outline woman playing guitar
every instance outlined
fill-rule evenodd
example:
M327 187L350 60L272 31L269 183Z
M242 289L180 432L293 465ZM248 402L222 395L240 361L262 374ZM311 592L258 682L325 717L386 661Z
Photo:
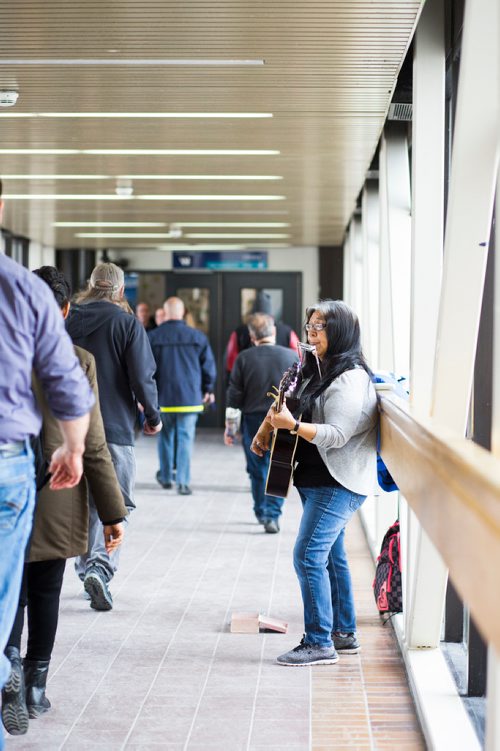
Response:
M303 514L294 550L294 564L301 588L304 610L305 634L299 646L277 658L278 664L298 666L336 663L338 652L352 654L361 650L356 634L356 621L351 580L344 544L345 525L376 486L376 433L378 416L376 395L361 348L359 321L354 312L342 301L324 300L306 310L306 330L309 344L314 346L321 365L321 374L312 352L306 352L301 374L302 382L296 392L299 396L299 409L293 411L303 416L298 421L284 403L280 411L271 408L253 440L252 451L260 456L269 448L271 431L283 428L299 435L295 458L296 464L293 480L302 500Z

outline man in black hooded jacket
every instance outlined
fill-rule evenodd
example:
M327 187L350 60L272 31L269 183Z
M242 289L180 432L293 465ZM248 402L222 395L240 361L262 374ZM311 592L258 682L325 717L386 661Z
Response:
M124 275L122 270L113 263L102 263L94 268L89 283L89 288L78 296L67 321L67 330L75 344L91 352L96 360L100 404L107 441L120 487L129 513L136 507L133 498L135 479L134 433L138 414L138 403L144 410L144 433L151 436L161 430L161 424L156 383L154 377L156 366L145 330L124 301ZM119 548L109 556L105 550L101 524L92 500L90 498L89 547L87 554L76 559L75 568L91 600L91 607L97 610L111 610L113 603L108 584L117 569Z

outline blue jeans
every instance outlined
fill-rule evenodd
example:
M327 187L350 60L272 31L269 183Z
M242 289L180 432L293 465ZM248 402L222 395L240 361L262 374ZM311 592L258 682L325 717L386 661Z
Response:
M97 567L105 581L109 582L117 570L122 546L120 546L109 555L106 550L102 523L98 515L92 494L89 492L89 513L88 548L86 553L75 558L75 570L82 582L88 569ZM117 479L129 514L123 521L127 526L131 513L135 508L135 503L133 497L136 473L135 451L133 446L108 443L108 448L110 452Z
M340 485L335 487L298 488L303 505L303 514L294 550L294 565L300 584L304 608L305 639L309 643L324 646L332 646L331 632L338 631L348 633L356 631L356 620L351 579L344 544L345 525L367 497L350 491Z
M158 450L160 467L159 480L163 483L173 482L174 460L176 468L176 485L190 485L190 468L192 449L198 417L198 413L161 413L162 427L158 442Z
M17 449L8 450L0 448L0 687L3 687L10 673L10 663L4 655L4 649L8 640L17 610L22 577L26 546L31 530L35 497L34 470L33 456L28 443L20 445ZM0 748L3 748L3 730L0 730Z
M264 456L260 457L250 451L252 440L265 417L266 413L254 413L242 415L242 441L247 463L247 471L251 480L252 495L254 502L254 513L259 519L270 520L279 518L284 499L265 494L265 488L270 458L270 453L266 452Z

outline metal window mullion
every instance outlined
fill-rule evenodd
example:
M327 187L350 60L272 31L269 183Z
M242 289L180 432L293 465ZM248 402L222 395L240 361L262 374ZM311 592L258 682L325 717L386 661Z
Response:
M464 435L469 406L484 279L498 158L498 133L496 103L498 92L497 67L497 0L468 0L465 11L453 146L445 241L443 280L440 307L433 393L433 415L437 421Z
M385 128L383 139L386 164L388 219L388 245L390 260L390 268L394 361L395 372L399 375L409 376L411 288L411 204L409 158L406 123L389 123Z
M443 239L443 213L445 166L445 78L444 11L442 0L429 0L424 7L414 41L412 148L412 296L410 397L413 408L426 416L430 414L432 394L433 371L436 343L442 273Z
M352 258L351 253L351 248L350 225L345 236L343 250L343 300L352 306L351 291Z
M363 190L362 199L362 225L363 247L364 291L364 320L363 341L365 354L372 368L377 369L378 345L379 273L379 205L378 184L377 180L368 180Z
M494 268L494 309L493 332L493 383L491 449L494 454L500 458L500 262L496 262ZM487 692L487 710L485 751L500 751L500 655L491 646L488 651ZM500 248L500 173L497 169L496 197L495 247ZM497 63L497 86L496 90L497 102L497 114L500 108L498 83L500 79L500 54ZM497 49L500 42L500 19L497 18Z
M350 243L351 249L350 253L351 263L351 305L359 317L361 327L363 327L363 258L361 217L358 214L351 219L350 234Z
M378 342L379 346L377 360L380 370L395 371L393 327L393 308L392 297L391 264L389 245L389 208L386 148L385 141L382 137L379 159L379 199L380 219L379 228L380 234L379 281Z
M445 68L444 13L442 0L429 0L424 7L416 33L414 45L413 86L412 175L411 320L411 371L410 378L412 407L426 416L430 413L442 270L445 121ZM406 537L409 545L407 553L410 566L407 585L406 638L410 648L437 647L439 643L447 579L447 570L438 552L414 514L409 514Z

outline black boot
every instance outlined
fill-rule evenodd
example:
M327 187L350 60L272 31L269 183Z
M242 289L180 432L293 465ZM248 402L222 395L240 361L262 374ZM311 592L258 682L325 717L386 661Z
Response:
M26 702L30 719L35 719L49 710L52 705L45 694L46 685L50 660L30 660L25 658L23 662L26 688Z
M3 725L9 734L13 735L21 735L27 732L29 724L29 717L26 703L26 699L24 677L20 653L17 647L8 646L5 650L5 654L11 664L11 673L2 691L2 706L1 713Z

